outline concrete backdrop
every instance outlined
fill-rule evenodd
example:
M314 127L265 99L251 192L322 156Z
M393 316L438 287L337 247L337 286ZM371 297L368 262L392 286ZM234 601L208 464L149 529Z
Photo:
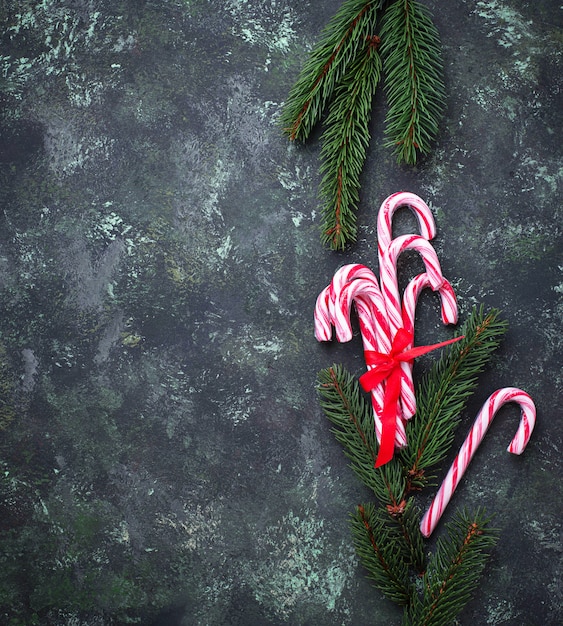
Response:
M377 270L375 219L381 201L396 190L414 191L432 206L439 228L435 243L445 274L456 287L462 321L475 303L502 309L510 332L465 412L451 459L484 399L498 386L523 386L537 402L538 426L522 458L504 452L518 421L518 407L507 409L490 430L450 508L487 506L501 534L479 588L459 619L461 624L550 626L561 623L561 331L563 283L561 245L562 9L556 0L423 1L432 10L443 44L448 107L434 151L414 168L398 167L383 142L384 94L376 96L369 154L362 180L358 243L342 254L323 249L319 239L319 133L303 146L290 146L276 125L281 106L321 29L340 6L340 1L262 0L6 0L0 3L2 30L0 140L0 302L1 622L13 624L321 625L400 624L401 612L368 583L353 551L347 515L368 496L349 468L319 407L315 388L317 371L337 361L359 375L364 369L360 343L318 345L313 336L312 314L316 297L342 263L362 262ZM446 338L431 294L421 299L419 343ZM399 266L406 277L419 270L420 260L408 257ZM399 215L397 233L411 228L410 216ZM430 488L419 499L424 507L434 492Z

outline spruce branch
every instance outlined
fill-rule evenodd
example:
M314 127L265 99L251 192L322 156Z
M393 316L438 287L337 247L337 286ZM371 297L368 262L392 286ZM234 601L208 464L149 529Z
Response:
M320 118L327 103L350 62L356 57L358 49L363 49L367 37L372 36L375 23L376 13L385 0L345 0L338 11L329 22L321 34L290 93L281 114L280 120L283 130L291 140L305 140L313 127Z
M399 451L399 456L407 471L408 480L407 491L422 488L432 477L428 475L428 470L442 461L450 449L460 414L477 385L477 376L482 371L498 345L507 327L506 322L499 319L499 312L493 309L486 313L482 307L474 307L470 316L459 331L459 335L464 335L464 339L447 347L439 360L421 380L416 390L417 404L417 412L415 417L407 423L406 429L409 446Z
M400 463L395 459L380 468L374 469L379 447L374 428L372 407L363 395L356 379L343 366L334 365L318 373L318 390L320 398L320 404L326 416L334 425L333 432L337 441L342 444L346 455L349 459L351 468L362 482L373 491L378 500L385 506L400 508L406 484L405 473Z
M421 573L425 565L425 554L423 538L420 528L421 514L420 509L414 504L414 500L411 496L407 501L406 505L402 514L395 519L399 526L408 553L408 557L407 561L413 570Z
M396 546L397 554L401 554L403 560L410 568L418 572L422 572L425 565L425 561L423 537L420 531L420 524L421 516L420 509L415 505L412 497L402 501L398 506L387 505L379 510L387 512L386 516L387 524L394 529L394 536L396 540Z
M480 510L472 516L463 511L455 514L453 521L447 524L447 538L439 537L437 544L436 551L429 563L428 568L423 578L423 597L416 597L412 605L405 610L403 626L448 626L469 600L489 557L489 551L496 544L497 532L489 527L490 519Z
M283 132L292 140L305 140L321 117L328 103L332 100L322 137L321 166L322 179L320 193L322 201L323 230L322 241L332 249L343 249L346 244L355 240L357 232L355 210L359 201L360 175L365 161L370 137L369 124L373 98L383 70L389 110L386 119L386 145L394 146L398 161L415 164L418 152L428 153L438 130L438 123L444 108L445 96L439 35L426 8L415 0L345 0L322 32L289 94L280 116ZM382 26L378 37L376 27L382 15Z
M344 248L347 242L356 240L356 210L359 198L360 177L364 164L370 139L369 122L371 117L372 103L381 74L381 60L377 50L380 40L377 36L367 37L367 44L350 65L335 92L335 96L330 106L322 137L321 159L322 163L320 170L323 176L320 188L320 195L323 201L323 230L322 241L334 250Z
M426 155L430 150L430 145L437 135L439 121L444 109L445 93L439 35L426 8L415 0L397 0L384 11L380 35L382 42L380 51L383 58L386 91L389 108L386 120L387 146L394 146L398 162L415 164L418 151Z
M390 526L388 517L382 514L382 510L377 508L372 502L364 505L359 505L351 517L351 525L356 552L376 587L392 600L400 605L407 605L411 603L411 589L408 564L400 547L403 543L401 537L397 532L397 527Z

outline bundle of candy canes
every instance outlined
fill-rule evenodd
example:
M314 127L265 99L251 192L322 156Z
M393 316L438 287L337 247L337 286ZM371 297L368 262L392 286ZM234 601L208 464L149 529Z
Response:
M436 252L429 242L437 233L432 211L421 198L409 192L399 192L388 197L381 205L377 220L379 278L364 264L348 264L337 270L331 282L318 296L314 312L316 338L320 341L331 341L334 327L337 340L343 342L351 340L353 335L351 316L354 307L357 313L367 369L359 381L365 391L370 392L376 435L380 445L376 463L376 468L390 461L396 448L407 446L405 423L415 415L416 403L412 371L415 357L462 339L461 337L428 346L414 347L415 308L422 289L429 288L438 293L441 301L441 317L444 324L455 324L458 319L457 300L452 286L443 275ZM421 523L421 531L426 537L432 533L495 414L504 403L513 402L520 404L522 411L520 426L508 449L512 453L521 454L527 444L534 426L536 413L533 401L528 394L519 389L508 387L497 391L490 396L476 418L475 423ZM415 250L421 255L426 271L416 276L408 283L401 298L397 273L397 259L405 250ZM392 237L393 214L401 207L408 207L417 217L420 233Z

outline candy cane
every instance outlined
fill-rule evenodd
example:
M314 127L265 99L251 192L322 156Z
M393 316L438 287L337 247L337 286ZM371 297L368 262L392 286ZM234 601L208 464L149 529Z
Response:
M385 336L384 346L389 343L388 336L381 334L382 329L374 312L374 308L373 303L364 297L358 296L355 301L356 308L358 315L363 343L364 351L380 351L382 343L378 341L378 338ZM382 426L381 418L383 411L385 392L385 385L381 383L372 388L370 392L374 416L374 422L377 440L381 442ZM407 446L407 438L404 424L399 417L396 424L395 439L395 445L401 448ZM368 372L373 366L367 365Z
M340 326L349 323L351 306L355 304L360 324L360 329L364 347L364 351L382 351L389 352L391 348L391 341L387 323L385 302L377 283L367 279L357 279L349 282L341 292L336 308L339 312L338 322ZM382 429L381 422L385 390L383 382L371 389L372 404L374 411L374 419L376 435L380 442ZM403 422L398 419L395 437L395 444L399 447L405 447L407 443L405 428ZM368 370L373 367L368 365Z
M423 289L431 286L429 277L425 272L414 277L407 285L403 293L402 310L403 327L414 336L416 303L420 294ZM456 295L451 285L445 278L438 290L441 302L441 316L444 324L456 324L458 320L458 313ZM412 379L414 362L407 362L402 365L403 372L408 371L408 378L406 383L409 387L414 384Z
M314 330L315 336L318 341L330 341L332 337L332 319L329 310L329 303L331 295L331 289L330 285L321 291L316 301L314 313Z
M349 264L338 269L335 273L329 287L329 296L327 300L328 305L329 315L335 328L338 341L343 342L350 341L353 334L349 319L344 321L339 306L342 292L352 283L361 280L374 284L379 291L379 284L375 275L367 266L359 264Z
M395 333L403 325L401 301L398 284L397 271L397 258L403 251L413 249L419 252L424 262L429 284L433 290L437 290L443 285L444 279L436 252L430 243L422 237L417 235L404 235L394 239L385 250L380 268L381 289L386 301L389 321L391 332Z
M386 307L376 277L370 269L361 265L348 265L337 270L330 285L322 291L317 300L315 311L315 336L321 341L330 339L332 335L332 324L335 328L338 341L348 341L353 337L350 317L352 304L355 304L358 315L364 350L389 351L391 346L386 315ZM383 409L384 385L380 384L371 390L371 398L376 435L380 441L382 429L380 417ZM397 424L395 441L398 447L405 447L407 440L403 422Z
M431 244L421 236L415 235L405 235L393 239L384 253L380 269L381 289L386 302L391 337L403 326L402 307L401 298L399 292L396 263L400 253L409 249L417 250L421 255L424 262L429 283L434 290L438 290L443 284L445 279L442 274L440 264L435 251ZM404 419L409 419L416 413L416 403L411 371L408 363L404 362L401 366L402 372L401 401Z
M375 330L375 335L371 349L390 350L391 344L386 309L386 304L377 281L361 278L349 282L342 290L334 303L333 315L342 331L342 336L352 336L350 321L351 307L354 302L362 304L361 311L357 308L360 321L367 316L372 319L373 326Z
M347 264L337 269L332 279L331 284L334 294L340 293L345 286L351 281L362 278L364 279L371 280L377 283L377 278L370 268L362 264Z
M422 519L420 527L422 533L426 538L431 535L465 472L476 450L483 438L495 415L502 405L511 402L515 402L519 404L522 410L520 423L517 432L507 449L511 453L521 455L529 440L535 423L536 415L535 406L530 396L522 390L511 387L507 387L496 391L489 397L479 412L472 427L459 452L450 468L429 508Z
M352 304L355 304L359 321L364 350L389 351L391 347L391 343L386 315L386 306L377 281L373 274L368 268L358 267L348 272L345 268L341 276L337 276L332 284L334 288L329 306L330 310L330 317L336 329L337 336L340 341L348 341L352 338L351 315ZM374 421L377 439L380 440L382 430L381 423L384 395L384 384L379 384L371 390L371 400L374 413ZM397 425L396 436L396 445L403 448L407 442L403 423ZM353 279L347 282L341 278L353 275Z
M415 214L418 220L420 231L420 235L427 240L433 239L436 233L436 228L433 215L426 203L418 196L409 192L398 192L385 199L380 208L377 221L378 252L380 265L384 252L388 247L392 240L392 220L395 212L401 207L405 206L412 210Z
M331 282L318 296L316 302L314 315L315 327L315 336L318 341L330 341L332 338L332 329L334 317L334 303L339 293L344 287L349 282L357 277L367 278L371 278L375 281L378 281L373 273L367 266L359 264L348 264L338 269L335 273ZM342 339L338 337L339 341L347 341L352 338L351 328L349 337Z
M429 278L426 272L418 275L409 282L403 293L402 310L403 327L414 335L415 315L417 301L422 290L428 287L431 287ZM438 289L441 303L441 314L442 320L445 325L452 324L456 324L458 320L457 300L452 286L445 278L442 284Z

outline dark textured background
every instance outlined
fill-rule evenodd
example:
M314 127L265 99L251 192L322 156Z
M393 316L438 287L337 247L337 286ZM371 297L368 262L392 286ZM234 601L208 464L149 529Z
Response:
M313 340L312 313L316 297L342 263L363 262L376 270L375 218L384 197L401 189L417 192L435 211L439 233L435 242L444 272L456 287L463 320L475 302L502 309L511 330L463 416L459 444L483 400L498 386L522 386L536 399L539 424L523 457L505 453L518 421L518 408L507 408L494 423L449 508L487 506L502 534L478 590L459 620L463 625L553 625L561 623L561 388L562 251L561 240L563 10L555 0L428 1L443 41L448 105L434 153L415 168L398 167L382 143L383 93L375 101L372 143L362 182L359 242L343 254L322 249L318 238L319 134L302 147L290 146L275 123L283 102L322 27L339 7L340 1L262 0L35 0L0 2L2 31L0 141L0 427L1 497L0 622L14 624L92 625L134 623L172 625L399 625L401 613L366 581L353 553L347 519L355 504L368 496L351 472L319 408L315 390L316 372L336 361L362 373L361 343L321 346ZM418 334L421 343L444 337L433 296L422 298ZM406 277L418 271L420 260L408 257L399 266ZM396 232L414 225L401 214Z

